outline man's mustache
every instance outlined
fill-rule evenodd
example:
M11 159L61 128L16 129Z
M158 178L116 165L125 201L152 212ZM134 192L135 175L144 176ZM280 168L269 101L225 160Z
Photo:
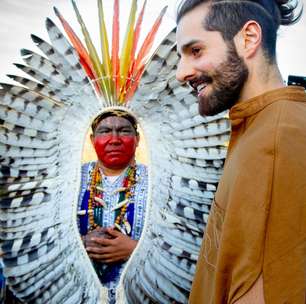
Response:
M202 76L196 78L189 81L188 84L195 90L197 90L198 85L203 84L201 83L205 83L207 84L212 83L213 79L209 75L205 74L200 75Z

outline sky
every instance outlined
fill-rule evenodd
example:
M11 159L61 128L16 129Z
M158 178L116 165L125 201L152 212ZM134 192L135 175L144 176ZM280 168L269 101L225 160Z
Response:
M22 75L21 71L14 67L12 63L23 63L19 51L23 47L40 53L31 40L30 35L32 33L48 41L48 37L45 27L45 20L48 16L59 25L59 23L53 11L53 6L56 6L73 27L79 28L71 5L70 0L0 0L0 82L12 82L4 75L9 74L13 74ZM304 4L305 11L302 19L295 25L287 27L282 27L278 33L279 37L277 49L277 56L280 69L284 79L287 79L288 74L306 76L306 0L302 0ZM145 35L159 13L164 6L168 5L168 9L158 34L155 45L156 46L175 25L175 13L178 0L148 0L143 26L142 37ZM98 41L98 18L96 4L96 0L76 0L79 9L94 39ZM120 12L121 34L123 35L129 12L131 0L119 0L120 4ZM113 0L103 0L104 11L108 26L110 30L113 11ZM138 6L141 6L143 0L138 0Z

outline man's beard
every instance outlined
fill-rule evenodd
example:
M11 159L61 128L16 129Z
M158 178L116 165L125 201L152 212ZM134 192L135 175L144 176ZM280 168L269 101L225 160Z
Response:
M202 74L200 78L201 78L212 86L212 92L204 96L199 96L199 111L202 116L212 116L229 109L238 101L241 91L248 77L248 69L242 58L238 55L233 41L228 43L227 59L222 63L209 75Z

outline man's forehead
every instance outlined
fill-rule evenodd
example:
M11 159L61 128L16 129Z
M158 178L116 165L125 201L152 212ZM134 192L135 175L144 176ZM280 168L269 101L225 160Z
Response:
M109 116L105 118L104 118L99 122L97 127L104 126L131 126L132 128L132 123L127 119L123 117L113 116Z
M210 1L204 1L204 2L197 5L186 12L183 15L178 23L179 24L184 20L188 22L192 21L190 19L200 20L200 22L202 22L209 12L210 8L211 10L212 2Z
M181 51L181 48L195 41L200 40L203 34L203 31L205 31L203 23L204 23L205 17L208 12L208 5L209 4L205 3L198 6L184 15L179 22L177 26L176 38L177 38L178 51Z

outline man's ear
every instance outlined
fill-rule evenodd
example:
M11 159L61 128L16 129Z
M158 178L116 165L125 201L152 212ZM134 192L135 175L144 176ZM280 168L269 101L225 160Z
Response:
M246 22L243 27L237 34L234 38L234 39L238 52L239 55L246 59L249 59L255 56L260 48L262 44L262 31L261 27L256 21L252 20L251 20L247 22Z
M90 139L93 146L94 146L94 135L92 134L90 134Z
M138 147L140 139L140 136L137 132L136 137L136 147Z

